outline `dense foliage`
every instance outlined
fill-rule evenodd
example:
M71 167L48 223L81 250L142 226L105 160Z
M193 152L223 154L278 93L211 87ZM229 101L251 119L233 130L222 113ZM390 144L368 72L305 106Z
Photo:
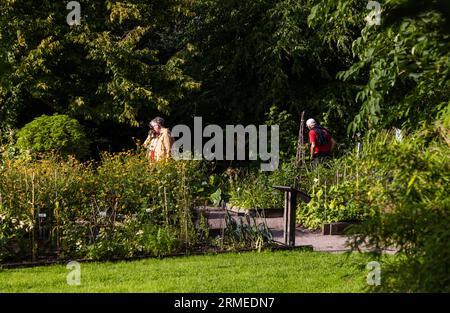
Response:
M32 162L28 161L13 161L5 162L0 170L0 259L38 258L55 254L60 258L86 257L98 259L149 254L158 255L176 251L181 248L191 246L203 238L197 235L198 228L194 227L193 212L194 198L202 195L201 190L201 183L205 174L199 162L179 162L159 164L150 168L143 154L122 153L114 155L104 154L101 164L83 163L70 159L66 161L50 158Z
M385 291L394 290L412 292L448 292L450 281L450 253L449 246L450 234L448 226L450 207L450 197L448 193L448 187L450 183L450 119L448 115L444 120L437 121L434 125L425 127L404 137L400 142L392 134L380 135L375 139L378 143L362 158L361 165L365 169L366 173L359 182L361 189L347 189L348 195L352 202L365 210L371 212L370 217L360 227L355 227L353 243L354 247L360 247L364 244L379 249L394 247L405 257L385 266L386 278L381 287Z
M145 1L133 0L99 2L90 0L80 1L82 12L82 25L69 27L66 22L67 10L64 3L49 1L34 2L19 0L2 2L0 17L0 129L19 128L37 116L56 113L69 115L94 128L102 129L120 123L135 126L143 126L151 114L171 114L172 121L191 124L193 115L202 115L207 123L266 123L266 116L273 107L290 115L294 123L285 126L288 136L296 136L300 111L318 118L333 131L339 141L344 141L347 127L352 131L404 125L413 128L422 120L432 121L438 111L449 102L449 54L448 5L443 1L390 0L382 3L381 26L366 23L370 11L365 1L350 0L328 1L219 1L169 0L149 4ZM96 137L107 136L110 141L117 136L107 131L91 132ZM129 134L142 135L142 131L135 128Z
M299 185L299 172L293 163L285 163L277 170L269 173L265 172L243 171L231 177L229 191L230 197L230 205L240 208L248 209L255 208L259 209L282 208L284 205L284 197L282 192L276 190L271 186L291 186L295 187Z
M90 142L85 133L83 128L76 119L73 119L65 115L57 115L49 116L43 115L24 126L18 133L16 146L23 157L31 156L35 156L40 153L54 152L65 158L70 155L74 156L81 159L85 157L89 154L89 146Z
M307 21L311 6L307 0L299 1L295 0L231 1L210 0L198 1L195 10L198 16L191 24L190 35L187 39L195 48L195 53L190 60L188 69L192 76L203 83L199 97L192 100L196 105L196 114L207 114L208 118L215 122L262 122L273 105L281 111L288 110L295 124L289 131L295 136L298 132L299 113L305 109L311 115L324 118L338 130L338 120L345 124L351 121L354 94L353 87L336 79L336 73L351 65L351 54L336 54L333 48L322 44L322 40L317 33L308 28Z
M0 258L26 257L39 258L55 248L60 258L76 256L99 258L145 254L159 255L194 244L204 234L192 225L191 209L195 202L220 204L228 192L231 205L248 208L270 208L282 206L282 195L272 189L272 185L290 185L304 190L313 197L309 204L299 203L298 219L305 227L316 228L325 222L350 221L363 222L354 231L353 245L355 249L364 245L376 248L397 247L402 257L383 268L389 274L381 289L408 291L448 291L450 260L448 245L450 112L450 6L448 0L386 0L381 3L380 24L374 24L367 1L355 0L159 0L150 2L142 0L81 0L82 25L67 26L65 1L2 0L0 8ZM232 169L210 176L195 162L171 162L150 167L141 154L103 154L98 164L67 159L14 159L18 152L56 150L61 155L86 156L87 137L94 141L93 150L102 142L117 142L116 149L125 147L119 125L128 125L127 134L141 136L147 132L135 127L145 125L150 115L169 115L170 122L191 124L193 116L202 116L204 124L259 124L280 125L281 167L272 173L257 173L250 170ZM300 114L303 110L331 130L345 154L323 166L296 169L291 161L295 154ZM260 243L266 229L247 228L244 233L234 232L233 236ZM362 141L363 150L356 149L349 143L352 137ZM19 128L18 141L14 143L14 134ZM85 126L85 137L78 123Z
M374 128L378 129L388 126L406 126L412 128L417 127L421 121L433 121L439 110L450 103L450 33L445 28L450 18L448 1L444 6L445 1L411 1L391 0L382 2L381 21L380 26L362 22L370 12L365 7L365 1L349 0L330 1L321 1L313 8L309 17L309 24L320 33L324 43L346 52L350 49L357 60L346 70L339 73L338 77L357 86L359 91L356 98L359 109L348 129L352 130ZM442 10L438 10L437 2L442 3ZM362 27L360 35L354 30ZM399 16L399 8L405 11ZM420 2L420 7L416 6Z
M188 91L196 89L199 85L185 74L181 67L184 61L183 48L177 38L185 19L192 14L187 9L189 1L184 0L138 1L110 1L80 0L82 18L81 25L68 26L66 18L70 11L66 9L66 2L47 0L40 1L10 0L0 2L0 55L1 59L0 90L0 128L16 127L44 113L67 114L82 120L90 121L99 128L105 121L139 126L149 115L158 112L169 113L172 104L185 96Z
M323 222L354 221L362 222L352 226L348 231L352 236L350 243L354 249L370 249L379 253L385 249L396 249L400 257L395 260L383 260L383 284L375 289L381 291L424 292L439 292L448 291L450 275L449 271L450 261L448 243L450 236L448 229L450 206L448 188L450 181L450 112L444 112L441 118L431 125L426 125L413 132L399 136L393 131L384 131L365 139L361 153L355 152L331 163L329 167L321 167L313 172L315 177L311 192L313 199L309 204L300 204L298 210L298 220L308 227L319 227Z
M144 1L80 1L82 12L81 25L69 27L65 20L68 11L63 3L48 1L37 3L22 0L2 2L0 20L1 54L0 95L1 128L19 127L42 114L68 114L101 129L107 121L141 127L152 113L171 113L175 121L190 124L192 115L202 115L210 122L223 125L227 123L262 123L273 105L292 114L295 124L289 131L295 136L300 111L307 110L310 115L322 116L334 127L352 120L353 86L335 79L336 73L351 65L351 54L336 54L331 47L324 46L316 33L308 29L307 17L311 8L307 1L278 1L268 0L255 2L170 0L149 4ZM196 90L191 98L188 92Z

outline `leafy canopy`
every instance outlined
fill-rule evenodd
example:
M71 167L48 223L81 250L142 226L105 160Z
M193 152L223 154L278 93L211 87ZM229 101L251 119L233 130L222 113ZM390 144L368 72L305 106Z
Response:
M141 115L157 111L168 113L172 103L182 99L188 91L198 88L198 84L185 74L181 67L185 59L180 44L176 40L176 35L190 13L187 8L190 1L180 0L161 0L149 2L142 0L105 1L81 0L81 25L69 26L66 22L67 10L65 1L45 0L41 1L9 0L0 3L0 54L1 58L0 87L0 126L15 126L20 118L30 110L34 110L29 119L46 112L64 113L75 117L100 123L107 120L137 126Z
M441 1L410 1L390 0L382 3L381 26L364 24L364 19L370 12L362 1L350 0L330 1L316 1L309 18L309 25L322 34L323 42L344 51L350 49L357 60L346 70L338 74L339 78L358 87L359 91L355 99L360 108L349 127L350 131L371 128L377 129L392 125L414 128L422 121L432 121L438 112L450 102L450 80L449 76L450 60L450 36L447 27L450 16L447 11L438 5ZM357 40L351 40L355 34L359 34Z

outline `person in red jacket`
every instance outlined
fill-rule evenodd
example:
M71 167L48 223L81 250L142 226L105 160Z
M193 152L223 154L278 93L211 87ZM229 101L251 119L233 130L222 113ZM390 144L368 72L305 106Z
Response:
M309 140L311 145L310 150L310 154L312 162L316 164L327 158L331 157L331 152L335 146L335 142L332 136L330 131L325 128L321 127L313 118L307 120L306 124L309 130Z

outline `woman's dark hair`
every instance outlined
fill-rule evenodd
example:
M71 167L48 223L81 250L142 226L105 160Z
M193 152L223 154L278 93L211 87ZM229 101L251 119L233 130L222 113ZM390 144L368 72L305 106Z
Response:
M149 126L151 127L151 123L156 123L162 127L164 127L164 122L165 122L163 118L159 117L156 117L149 122Z

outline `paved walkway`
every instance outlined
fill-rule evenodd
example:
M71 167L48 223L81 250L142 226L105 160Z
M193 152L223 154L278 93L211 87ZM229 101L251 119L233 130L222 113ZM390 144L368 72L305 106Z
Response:
M319 231L314 231L306 230L301 228L297 228L296 233L295 245L298 246L312 246L314 251L338 252L347 251L351 250L346 246L347 237L339 235L324 235ZM283 231L278 229L271 229L274 237L274 240L279 242L284 243Z
M321 230L313 231L302 228L297 228L295 245L298 246L308 245L312 246L314 251L322 251L333 252L350 251L349 247L346 246L347 236L335 235L322 235ZM216 208L206 208L202 210L206 215L210 229L215 230L222 230L226 225L224 217L226 211ZM282 243L284 242L283 235L283 217L274 217L272 218L266 218L266 222L273 235L275 241ZM231 216L238 221L242 218L245 223L245 217L236 215ZM262 223L263 219L259 218L255 218L256 224ZM253 222L253 218L251 218L251 222Z

